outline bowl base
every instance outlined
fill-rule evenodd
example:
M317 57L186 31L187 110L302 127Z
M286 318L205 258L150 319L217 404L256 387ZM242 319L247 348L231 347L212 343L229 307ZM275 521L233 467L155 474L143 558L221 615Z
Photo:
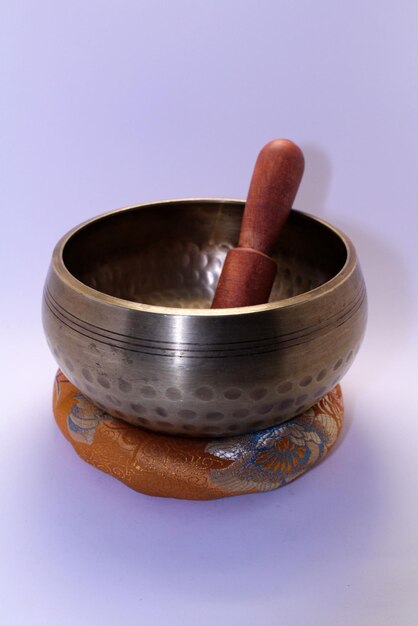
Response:
M135 490L149 495L198 500L205 500L272 490L287 484L308 470L328 455L337 440L342 428L344 408L341 389L339 385L325 395L309 410L283 424L245 435L222 438L192 438L157 434L114 418L97 407L80 393L59 369L54 380L53 411L58 426L80 457L97 468L113 476Z

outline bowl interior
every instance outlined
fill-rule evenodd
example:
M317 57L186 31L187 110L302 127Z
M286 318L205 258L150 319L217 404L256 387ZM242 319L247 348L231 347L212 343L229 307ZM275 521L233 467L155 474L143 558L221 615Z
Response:
M187 200L141 206L113 213L90 222L73 233L65 245L63 252L63 261L69 272L83 283L103 293L134 302L170 307L209 308L227 250L237 244L244 205L237 201L191 201ZM337 233L312 217L293 210L273 255L278 265L278 271L269 302L281 300L309 291L328 281L341 270L347 259L347 248Z

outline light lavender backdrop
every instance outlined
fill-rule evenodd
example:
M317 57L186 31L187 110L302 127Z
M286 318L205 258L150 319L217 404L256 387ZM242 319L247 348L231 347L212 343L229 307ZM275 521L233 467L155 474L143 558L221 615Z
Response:
M2 413L0 447L2 510L0 518L0 623L15 626L146 624L241 624L415 626L418 609L417 419L416 414L417 333L418 25L417 1L249 0L73 0L69 2L14 0L0 5L1 84L0 145L1 243L1 346ZM301 145L306 155L306 174L295 207L315 213L343 228L355 240L371 298L367 340L344 384L348 418L342 443L326 462L290 486L273 493L205 503L153 499L135 493L81 462L54 426L49 405L55 367L42 335L40 320L41 291L52 248L61 235L80 221L111 209L148 200L192 196L245 197L255 157L262 144L274 137L289 137Z

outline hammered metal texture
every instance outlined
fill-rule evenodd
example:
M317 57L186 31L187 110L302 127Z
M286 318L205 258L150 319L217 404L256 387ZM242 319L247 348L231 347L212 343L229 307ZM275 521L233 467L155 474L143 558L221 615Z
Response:
M301 414L338 383L351 364L361 342L366 322L366 301L363 281L352 244L337 230L294 210L276 251L278 270L269 305L219 312L208 310L226 253L237 241L243 205L236 201L192 200L143 205L95 219L65 236L57 246L46 283L43 320L49 344L63 373L92 401L111 415L159 432L196 436L228 436L263 429Z

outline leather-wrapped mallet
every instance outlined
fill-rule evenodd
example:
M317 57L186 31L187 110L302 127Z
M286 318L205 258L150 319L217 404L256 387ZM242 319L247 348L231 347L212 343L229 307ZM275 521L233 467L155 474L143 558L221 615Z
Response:
M224 308L249 306L268 302L277 270L276 262L270 257L280 233L288 217L302 177L304 168L304 159L302 151L291 141L284 139L277 139L266 144L260 152L256 162L245 207L238 246L228 252L219 280L211 308Z

